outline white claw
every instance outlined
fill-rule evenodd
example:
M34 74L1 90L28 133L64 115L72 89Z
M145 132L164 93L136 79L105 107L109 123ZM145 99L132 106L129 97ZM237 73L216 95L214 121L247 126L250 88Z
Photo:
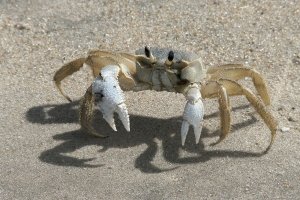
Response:
M185 106L185 107L183 115L183 120L181 130L181 135L182 145L184 145L189 128L190 124L191 125L193 126L196 144L198 144L201 135L202 127L202 122L204 114L204 108L203 103L201 99L201 95L199 89L197 88L191 88L187 94L186 98L188 100Z
M118 66L113 65L109 65L101 69L101 75L95 79L92 86L92 90L95 97L95 101L97 105L102 113L104 118L114 131L117 131L114 119L114 112L118 113L119 117L127 131L130 131L130 125L128 111L125 104L125 98L122 90L119 85L117 77L120 70Z
M123 104L118 105L116 111L118 113L119 117L122 122L123 125L127 131L128 132L130 132L130 123L129 118L128 111L126 107L125 103L121 103Z

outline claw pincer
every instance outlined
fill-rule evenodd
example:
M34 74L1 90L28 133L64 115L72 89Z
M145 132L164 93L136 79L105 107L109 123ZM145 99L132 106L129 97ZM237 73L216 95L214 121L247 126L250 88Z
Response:
M117 112L119 117L123 124L125 128L129 133L130 129L130 124L128 112L125 102L125 97L122 90L119 85L118 78L119 71L119 67L115 65L108 65L101 70L100 74L94 81L92 85L92 91L95 97L95 102L98 107L102 113L104 118L114 131L117 131L114 119L114 112Z
M187 103L186 103L183 115L183 120L181 130L181 137L182 145L186 144L185 143L186 137L189 130L190 125L192 125L193 126L196 144L198 144L201 135L202 127L202 122L204 114L204 108L200 92L198 87L195 83L195 85L193 85L191 89L189 89L186 95Z

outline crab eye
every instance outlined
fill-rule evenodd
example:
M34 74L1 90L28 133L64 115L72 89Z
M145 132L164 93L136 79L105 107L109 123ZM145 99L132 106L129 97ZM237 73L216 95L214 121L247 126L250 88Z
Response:
M173 61L174 57L174 52L172 51L170 51L168 55L168 59L169 61Z
M146 57L150 58L151 52L150 54L150 50L148 46L145 46L145 53Z
M165 64L168 68L169 67L173 65L174 53L173 51L169 51L167 59L165 62Z

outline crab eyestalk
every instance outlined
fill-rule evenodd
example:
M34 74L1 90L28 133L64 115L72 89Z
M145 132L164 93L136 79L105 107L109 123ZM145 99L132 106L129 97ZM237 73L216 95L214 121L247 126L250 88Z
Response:
M168 57L166 61L165 62L165 66L166 64L167 68L171 68L169 67L173 64L174 56L174 52L172 51L170 51L168 55Z
M151 52L150 48L147 46L145 46L145 54L148 59L149 57L150 62L153 63L156 61L155 58Z

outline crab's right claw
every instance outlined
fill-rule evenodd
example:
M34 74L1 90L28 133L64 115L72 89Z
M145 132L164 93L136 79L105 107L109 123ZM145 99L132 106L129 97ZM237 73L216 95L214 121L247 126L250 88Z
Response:
M114 131L117 131L114 118L114 112L118 113L118 115L123 124L125 128L129 133L130 129L130 124L128 112L125 102L121 104L116 106L115 108L107 109L107 106L105 109L105 104L100 104L100 109L103 114L103 117L110 126Z
M196 145L197 143L198 145L201 134L202 128L202 124L204 113L204 108L203 103L201 99L201 95L198 88L191 88L187 94L186 99L187 97L187 103L186 103L183 115L183 120L181 130L181 135L182 147L185 143L186 137L189 130L190 125L192 125L194 130Z
M93 83L92 88L93 93L95 97L95 102L98 107L102 113L104 118L114 131L117 131L114 119L114 112L117 112L125 128L129 133L130 129L130 124L128 112L125 102L125 97L122 90L119 85L118 76L120 69L117 65L108 65L101 70L99 77L97 77Z

